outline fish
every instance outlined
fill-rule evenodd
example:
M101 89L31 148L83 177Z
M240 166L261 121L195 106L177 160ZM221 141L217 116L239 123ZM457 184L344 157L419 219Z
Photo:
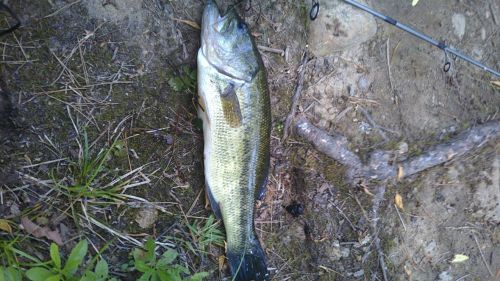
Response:
M249 28L232 7L222 16L215 2L208 0L203 10L201 30L201 45L197 55L198 113L203 125L205 189L212 209L218 219L222 219L226 234L226 255L233 279L237 281L269 280L265 254L256 235L254 225L254 214L256 201L263 198L266 187L270 162L271 110L266 70Z

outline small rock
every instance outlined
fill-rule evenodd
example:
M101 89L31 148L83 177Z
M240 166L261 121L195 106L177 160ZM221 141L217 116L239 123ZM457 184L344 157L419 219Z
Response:
M166 143L169 145L172 145L174 141L173 136L169 134L170 135L165 136Z
M370 39L376 34L377 26L374 18L370 15L338 0L333 1L325 1L322 7L317 19L310 24L308 44L311 51L316 57L328 56L335 52L341 51L353 46L358 45Z
M350 84L349 86L348 84L347 89L349 96L353 97L353 96L357 95L356 94L354 87L353 88Z
M362 121L359 126L359 128L362 132L366 134L370 134L370 133L372 129L371 125L363 121Z
M342 255L339 249L337 248L331 248L329 252L329 257L330 261L339 261L342 257Z
M348 248L340 248L340 253L343 258L345 258L349 257L350 253L350 249Z
M353 275L354 277L358 278L364 275L364 271L362 268L361 270L354 272Z
M404 155L404 154L408 153L409 147L407 143L405 142L400 142L398 146L398 152L400 155Z
M13 203L10 207L10 211L11 215L16 216L20 214L21 212L18 205L15 203Z
M437 280L442 281L452 281L453 279L449 272L445 271L439 274L439 279Z
M432 241L431 241L426 245L424 250L427 255L434 256L434 253L436 249L437 244L436 243L433 239Z
M364 92L368 90L370 85L370 84L366 76L361 76L358 81L358 86L359 90Z
M486 40L486 31L484 27L483 26L480 30L480 33L482 41Z
M332 246L336 248L339 248L340 246L340 242L338 240L334 240L336 241L333 241Z
M397 157L398 155L398 160L402 161L407 159L408 155L409 147L407 143L405 142L400 142L398 146Z
M472 55L473 59L480 60L482 59L483 55L483 51L481 47L476 45L476 46L473 47L472 51Z
M146 229L151 227L156 221L158 217L158 211L154 208L144 208L140 210L136 216L135 220L139 225L141 228Z
M462 14L454 14L452 17L452 24L454 28L454 32L457 37L459 37L459 39L462 39L465 33L466 21L465 16Z

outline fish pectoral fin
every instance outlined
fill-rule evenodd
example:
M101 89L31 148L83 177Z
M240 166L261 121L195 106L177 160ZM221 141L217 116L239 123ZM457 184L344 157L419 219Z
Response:
M221 103L224 117L229 126L233 128L241 127L242 117L239 101L233 84L228 84L224 90L220 94Z
M205 188L206 194L212 210L218 220L222 220L222 216L219 204L218 204L213 195L207 182L205 185Z

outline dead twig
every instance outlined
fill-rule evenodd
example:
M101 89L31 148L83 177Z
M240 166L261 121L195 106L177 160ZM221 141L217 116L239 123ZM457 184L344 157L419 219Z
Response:
M285 123L283 133L282 141L285 141L288 137L291 124L296 114L297 107L299 102L302 90L304 80L304 76L306 67L305 66L308 59L307 52L304 52L302 59L301 65L299 67L299 73L295 90L294 94L292 98L292 105L289 113L285 121Z
M264 51L279 54L280 56L284 56L285 55L285 51L281 49L271 48L266 46L258 45L258 49Z
M492 18L495 24L495 25L499 25L500 23L499 19L497 17L497 11L499 10L497 5L496 5L495 1L492 1L489 5L490 10L492 15Z
M391 91L391 92L393 95L393 101L396 105L398 103L397 100L396 93L395 95L394 87L392 81L391 65L390 58L390 37L389 37L386 42L386 59L388 70L388 74Z
M473 237L480 253L482 260L489 273L491 277L495 277L488 264L479 244L479 243L475 234L473 234Z
M198 23L195 22L190 20L181 19L173 17L171 17L172 20L180 22L185 24L195 29L199 30L201 29Z
M61 11L70 7L80 2L81 2L81 0L77 0L73 2L65 5L54 12L44 17L44 18L48 18L56 15L61 12Z
M399 210L397 206L395 204L393 205L401 222L405 232L407 231L407 229L403 219Z

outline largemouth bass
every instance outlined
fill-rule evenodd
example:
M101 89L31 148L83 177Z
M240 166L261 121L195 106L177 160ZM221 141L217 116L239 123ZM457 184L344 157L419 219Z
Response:
M226 232L227 244L227 257L234 280L243 281L269 279L264 253L254 231L254 209L255 201L264 195L269 166L270 133L271 125L270 102L266 74L262 60L247 26L232 8L222 17L217 6L212 0L208 0L204 10L202 19L201 46L198 52L198 87L199 103L198 114L203 122L204 148L204 166L207 194L213 210L217 217L223 220Z

